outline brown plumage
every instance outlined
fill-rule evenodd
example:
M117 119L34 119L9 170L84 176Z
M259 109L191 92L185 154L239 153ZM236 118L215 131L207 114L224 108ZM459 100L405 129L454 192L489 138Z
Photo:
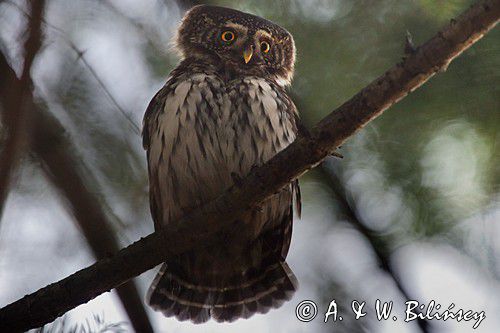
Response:
M295 49L292 36L284 29L262 18L230 9L212 6L197 6L187 13L179 29L177 41L183 60L172 72L165 85L151 101L144 118L143 141L147 153L150 183L150 198L151 210L156 230L166 225L171 226L184 215L212 200L250 171L253 166L262 164L291 143L295 138L297 130L297 110L284 89L292 79L295 56ZM297 286L296 279L285 261L291 238L293 213L292 204L294 195L299 198L299 185L295 182L264 202L259 210L247 211L231 228L219 233L215 244L202 250L192 250L168 261L163 265L148 292L147 300L152 307L168 316L200 323L212 318L218 321L232 321L239 318L247 318L256 313L264 313L290 299Z

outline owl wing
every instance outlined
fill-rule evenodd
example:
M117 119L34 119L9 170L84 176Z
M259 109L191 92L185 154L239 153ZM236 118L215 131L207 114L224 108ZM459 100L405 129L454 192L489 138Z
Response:
M164 108L165 100L167 95L170 90L167 80L167 84L158 91L148 105L143 120L143 125L142 138L143 148L147 151L149 151L150 141L150 135L152 131L152 126L153 124L152 119L157 115L160 110Z
M300 120L299 114L296 106L288 95L284 94L287 97L285 102L286 104L288 114L293 118L294 130L296 136L305 134L303 132L307 130ZM300 219L302 210L301 197L301 193L298 178L292 182L292 190L293 196L295 200L295 207L297 215Z
M168 80L167 83L158 91L150 102L146 110L143 120L143 125L142 138L143 148L147 151L147 155L149 179L149 184L150 188L149 192L150 198L150 209L154 223L155 230L159 230L161 226L161 198L160 183L158 177L158 172L154 169L157 167L152 164L150 159L151 147L151 136L155 129L154 126L157 125L157 118L160 112L164 109L167 96L172 89Z
M292 196L294 199L290 200L290 203L288 211L285 214L280 224L273 230L269 232L265 232L263 236L264 243L270 248L279 251L279 255L283 261L288 253L290 247L293 225L293 200L295 200L295 208L298 216L300 217L301 209L300 189L299 187L298 180L295 180L291 185Z
M282 94L285 96L286 111L293 120L294 127L293 129L296 136L301 135L308 135L307 130L301 121L299 115L299 113L296 106L291 99L286 93ZM297 215L300 219L301 215L302 206L301 201L301 195L298 178L292 182L292 191L295 201L295 207Z
M295 202L295 210L299 219L301 216L301 212L302 208L300 187L298 178L290 184L291 196L289 208L278 227L270 231L264 233L263 238L266 245L279 251L280 251L280 255L283 260L286 258L290 246L293 226L293 214L294 200ZM281 95L285 104L285 111L292 120L293 130L297 136L300 133L301 124L297 108L289 96L284 91Z

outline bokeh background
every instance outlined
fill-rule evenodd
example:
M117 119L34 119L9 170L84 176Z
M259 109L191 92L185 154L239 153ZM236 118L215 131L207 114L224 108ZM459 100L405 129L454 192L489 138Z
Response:
M303 196L303 216L296 223L288 261L300 281L300 288L292 300L279 309L230 324L209 323L202 326L178 322L146 309L155 332L471 332L473 322L439 321L403 323L405 301L412 298L426 304L432 299L446 308L452 303L465 310L485 311L486 317L476 332L500 332L500 148L500 29L496 29L453 62L450 67L364 128L340 149L344 159L332 159L300 178ZM64 128L64 147L73 158L73 164L122 247L154 231L149 213L145 156L137 130L147 105L179 60L170 43L184 11L197 1L123 0L48 0L45 11L43 44L32 69L36 106L53 115ZM224 5L266 17L282 25L294 35L298 51L297 71L291 90L305 124L309 127L403 58L407 30L418 46L472 3L465 0L431 1L366 0L212 1L203 3ZM43 164L34 154L25 154L17 173L0 222L0 307L95 262L95 253L85 237L73 203L47 176ZM26 37L27 4L22 0L0 1L0 49L19 76L22 69L23 41ZM85 324L97 315L112 329L134 330L114 290L65 314L66 327ZM317 318L307 324L295 318L295 306L303 299L315 300L320 310ZM375 300L393 301L398 321L376 321L373 312ZM323 323L323 314L332 298L338 301L344 321ZM367 301L368 316L356 321L349 309L351 300ZM142 298L156 271L151 270L135 279Z

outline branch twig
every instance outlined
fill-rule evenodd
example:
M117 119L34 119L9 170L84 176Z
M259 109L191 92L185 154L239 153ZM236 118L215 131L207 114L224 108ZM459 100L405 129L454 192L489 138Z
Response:
M10 97L5 107L6 111L6 116L10 125L8 128L8 134L4 148L1 152L0 159L0 220L2 215L3 210L10 186L12 173L15 168L22 153L29 131L29 116L27 108L24 107L23 99L25 94L30 91L31 87L30 71L35 57L41 46L41 23L43 18L43 14L45 1L41 0L33 0L30 2L31 12L31 17L28 27L29 34L24 46L24 61L22 74L20 80L14 81L9 85L2 87L2 93Z
M101 204L95 196L85 185L85 181L77 170L77 165L81 165L72 152L77 151L65 134L65 130L58 120L46 111L36 108L40 115L37 122L37 128L34 132L32 148L36 155L41 159L43 168L47 176L67 201L68 210L73 214L87 242L97 259L107 258L120 250L120 244L103 209ZM142 299L136 285L132 280L115 289L135 331L140 332L154 332L146 313Z
M370 243L372 250L376 257L380 268L383 271L392 279L396 287L405 300L415 299L406 289L394 271L390 264L389 254L387 250L388 244L381 239L363 223L352 204L351 205L347 199L347 194L345 188L335 173L327 168L324 162L318 169L324 177L328 186L333 192L335 196L335 202L340 206L341 211L352 226ZM417 318L417 324L422 332L425 333L429 332L429 324L425 319Z
M97 259L105 258L119 251L120 247L119 242L99 201L87 188L77 167L82 164L73 152L77 150L70 141L64 128L57 119L44 109L36 106L31 93L25 93L24 102L24 107L33 111L33 119L37 125L33 132L32 138L31 149L42 161L42 166L48 178L61 193L69 211L73 214L92 251ZM145 310L143 302L136 285L132 280L116 289L119 297L134 329L139 332L154 332ZM5 74L0 80L0 87L5 82L14 82L18 81L14 71L8 65L4 55L0 53L0 71ZM6 103L6 98L1 98L2 105Z
M379 237L367 227L359 215L356 210L356 205L350 202L347 198L347 193L344 185L340 180L336 172L327 166L328 162L335 159L332 157L340 158L344 158L340 153L334 152L331 157L325 159L317 169L321 175L324 182L333 193L335 197L335 202L339 205L340 211L346 219L369 243L377 259L380 269L386 273L392 280L402 296L406 299L413 299L407 291L390 265L390 261L389 244ZM429 332L429 323L425 320L418 318L417 324L423 333ZM303 115L308 115L307 108L301 105L299 97L294 95L294 102ZM307 124L307 119L303 116L302 121Z
M216 199L174 224L181 226L178 230L165 229L148 236L122 250L112 257L101 260L91 266L0 309L0 330L14 331L37 327L53 320L70 309L122 284L131 278L155 266L168 258L194 248L205 246L211 242L211 236L222 229L231 226L232 222L243 212L259 203L308 170L316 166L348 138L392 105L423 84L437 72L446 68L451 61L496 25L500 16L500 0L487 0L474 5L404 60L374 81L316 125L307 137L300 136L287 148L262 166L254 168L238 185L229 189Z
M47 27L58 33L62 39L68 46L77 56L77 60L81 60L83 64L88 70L92 77L94 78L110 101L123 116L127 121L135 134L140 135L141 132L139 127L133 120L130 114L126 112L108 88L97 72L88 61L85 56L85 51L80 49L66 34L64 30L52 24L47 21L42 17L41 22ZM28 18L31 19L31 15L23 10L23 8L16 3L12 1L6 1L6 3L16 8Z

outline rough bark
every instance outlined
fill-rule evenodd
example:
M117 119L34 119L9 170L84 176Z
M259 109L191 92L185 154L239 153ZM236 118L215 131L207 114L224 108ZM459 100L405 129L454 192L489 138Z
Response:
M8 99L5 107L7 116L11 125L8 129L8 134L3 149L0 154L0 220L2 215L3 210L10 186L12 174L21 155L29 132L29 109L24 106L23 100L25 94L31 90L31 84L30 73L33 62L38 51L41 45L41 36L42 32L41 27L45 1L39 1L34 0L30 1L31 15L28 26L28 37L25 42L24 47L24 61L22 74L20 79L12 82L8 87Z
M500 0L489 0L477 3L402 61L374 81L318 123L307 136L299 136L295 142L264 165L256 168L236 186L229 189L213 201L180 220L178 230L166 229L148 236L122 250L112 257L101 260L91 266L0 309L0 330L17 331L40 326L52 320L78 305L88 301L102 293L118 286L135 276L159 264L167 258L193 248L205 245L211 241L210 236L224 227L228 227L241 212L253 207L308 170L316 166L342 143L389 107L423 84L436 73L445 69L451 61L496 25L500 16Z

